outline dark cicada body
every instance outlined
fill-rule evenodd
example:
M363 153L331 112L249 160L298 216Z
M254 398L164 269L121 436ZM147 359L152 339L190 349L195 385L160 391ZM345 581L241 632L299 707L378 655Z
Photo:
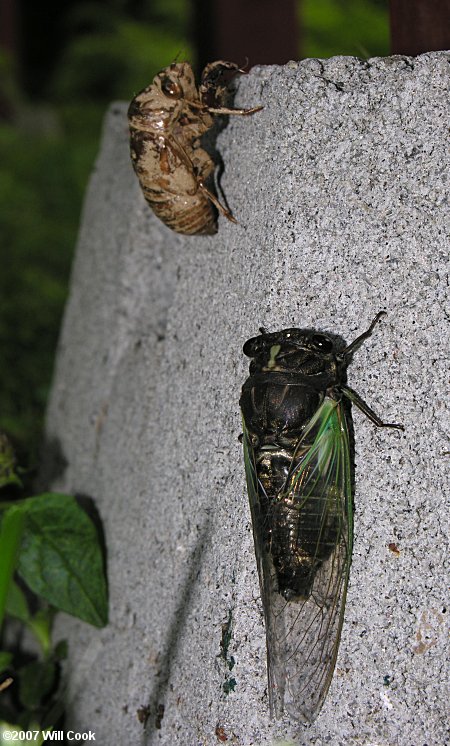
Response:
M355 392L346 386L346 371L353 353L370 334L383 313L379 313L367 331L341 352L329 336L309 330L292 328L273 333L263 332L244 344L244 353L252 358L249 377L244 384L240 404L243 416L245 465L266 626L270 703L272 716L280 717L284 708L291 716L310 723L318 714L330 685L338 650L352 550L352 488L348 422L344 398L354 403L377 425L402 429L400 425L383 423Z
M183 234L214 234L217 230L217 209L229 219L236 222L229 211L218 200L206 184L213 173L215 165L209 154L200 147L200 137L213 126L215 115L226 114L247 115L259 111L262 107L247 109L230 109L225 106L227 90L223 80L241 72L236 64L222 61L209 63L203 72L200 86L196 85L192 68L188 62L174 63L157 74L152 83L135 97L129 107L130 144L132 162L146 200L159 218L172 229Z

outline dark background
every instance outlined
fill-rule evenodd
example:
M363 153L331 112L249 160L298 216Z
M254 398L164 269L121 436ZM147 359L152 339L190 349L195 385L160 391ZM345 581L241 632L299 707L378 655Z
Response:
M438 31L446 25L435 20L449 14L449 0L391 0L393 46L389 41L389 13L387 0L190 0L110 0L105 2L70 0L0 0L0 429L12 437L23 465L34 468L65 297L84 190L96 155L102 119L108 104L115 99L130 100L157 72L177 58L190 60L198 69L213 59L228 59L243 64L280 64L305 57L327 57L338 54L366 57L390 54L390 50L412 54L446 47ZM428 28L428 39L416 38L421 28ZM421 19L414 19L414 6ZM430 38L434 29L439 38Z

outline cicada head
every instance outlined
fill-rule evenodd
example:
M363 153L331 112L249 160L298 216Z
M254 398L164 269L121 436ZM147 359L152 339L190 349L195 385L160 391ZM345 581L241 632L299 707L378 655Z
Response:
M184 99L188 101L198 100L198 92L193 71L191 65L187 62L173 63L159 72L153 80L153 84L167 102Z
M246 355L253 358L250 367L250 374L274 372L289 374L297 374L310 378L312 386L316 376L321 389L342 382L347 364L346 360L340 357L335 343L331 337L326 334L307 329L289 328L277 332L269 333L261 328L261 334L248 340L245 344L243 350Z
M170 122L176 120L186 102L199 102L199 97L193 72L190 64L186 62L174 63L160 71L154 78L151 84L136 95L129 106L128 115L131 123L138 128L148 126L165 131Z

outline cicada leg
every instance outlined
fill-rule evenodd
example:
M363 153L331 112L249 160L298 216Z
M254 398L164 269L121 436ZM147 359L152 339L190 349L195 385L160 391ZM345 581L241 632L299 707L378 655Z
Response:
M386 427L404 430L404 425L393 423L384 423L381 419L364 401L355 391L344 385L340 387L343 394L356 406L378 427ZM367 330L360 335L349 345L341 353L343 358L348 361L353 354L361 345L365 340L371 336L374 329L379 321L386 313L385 311L379 311L375 317Z
M224 215L228 220L236 224L239 222L235 219L230 210L223 206L220 202L215 196L203 183L204 182L198 181L199 188L212 203L213 203L220 213Z
M223 115L238 115L245 116L250 115L262 110L265 107L261 106L251 108L247 109L239 108L241 109L235 109L222 107L218 108L212 108L208 107L207 111L212 114Z
M398 429L404 431L404 426L401 424L383 422L379 416L374 412L354 390L346 386L342 386L341 389L342 393L357 407L378 427L384 427Z
M241 108L237 109L230 108L224 105L228 94L228 81L238 73L245 74L246 70L241 68L235 63L220 60L208 64L205 68L202 74L202 79L199 88L200 99L205 110L212 114L235 115L247 116L260 111L263 107L259 106L248 109Z
M189 103L190 108L200 110L211 114L220 115L236 115L245 116L250 115L262 110L265 107L261 106L254 107L247 109L241 108L217 107L210 107L203 103L199 103L191 101Z

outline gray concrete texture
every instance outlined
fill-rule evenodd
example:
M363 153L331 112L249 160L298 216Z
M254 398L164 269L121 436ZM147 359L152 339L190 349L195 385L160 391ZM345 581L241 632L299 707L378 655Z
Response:
M221 218L217 236L181 238L161 223L145 204L129 161L126 104L113 105L106 119L100 155L88 190L48 414L48 440L55 470L52 488L94 497L103 520L108 551L110 625L100 631L61 615L57 634L69 637L70 726L95 731L97 744L269 745L442 746L448 742L448 662L445 633L448 616L448 529L444 475L449 463L447 396L449 209L448 205L449 53L429 53L415 59L396 57L366 60L344 57L256 68L238 81L235 106L263 105L265 110L248 118L232 117L217 142L225 167L221 185L239 224ZM354 415L356 447L355 544L342 639L333 682L321 714L309 729L288 719L271 723L268 710L264 628L240 444L239 396L248 368L241 346L262 325L270 330L299 325L335 332L350 342L382 308L389 313L349 367L349 382L384 419L404 422L405 433L376 429L358 410ZM227 661L221 654L222 626L231 620Z

